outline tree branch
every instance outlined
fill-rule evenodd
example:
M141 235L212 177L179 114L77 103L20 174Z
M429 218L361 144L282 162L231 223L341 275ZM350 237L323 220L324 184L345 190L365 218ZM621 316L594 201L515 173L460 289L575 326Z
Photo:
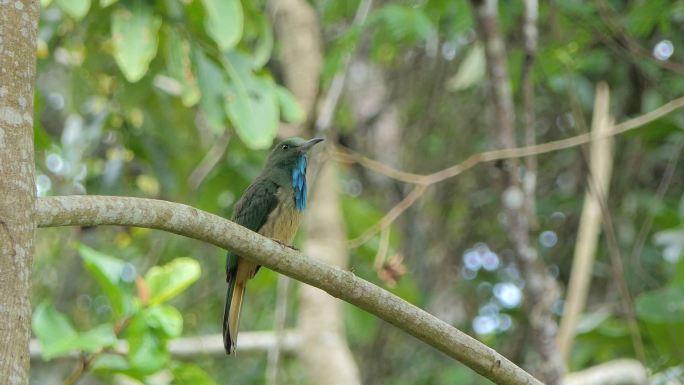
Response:
M313 259L218 216L181 204L164 201L129 197L93 196L64 196L60 197L39 198L36 203L35 220L39 227L115 225L144 227L162 230L204 241L229 250L268 268L324 290L330 294L361 308L396 326L464 364L497 384L540 384L542 383L495 351L455 328L411 304L348 271L329 266L323 262Z

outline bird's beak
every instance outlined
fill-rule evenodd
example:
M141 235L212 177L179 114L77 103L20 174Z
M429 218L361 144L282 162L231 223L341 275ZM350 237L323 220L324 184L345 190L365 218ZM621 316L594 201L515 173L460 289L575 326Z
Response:
M307 141L303 143L300 147L301 151L307 151L316 144L325 140L322 138L314 138L312 139Z

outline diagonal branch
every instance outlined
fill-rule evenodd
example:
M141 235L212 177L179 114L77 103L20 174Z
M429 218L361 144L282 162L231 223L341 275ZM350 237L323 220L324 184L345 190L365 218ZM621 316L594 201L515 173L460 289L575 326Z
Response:
M60 197L39 198L36 203L35 218L38 227L116 225L144 227L162 230L204 241L229 250L268 268L324 290L330 294L369 312L390 323L459 361L498 384L521 384L542 385L539 381L495 351L452 326L409 303L348 271L333 267L288 248L223 218L186 205L164 201L129 197L95 196L64 196Z

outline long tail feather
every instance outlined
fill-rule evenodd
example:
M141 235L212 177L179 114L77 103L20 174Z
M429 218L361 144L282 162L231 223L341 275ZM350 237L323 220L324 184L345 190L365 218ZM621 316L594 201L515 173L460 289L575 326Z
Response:
M223 338L226 354L230 354L235 352L239 320L239 316L245 288L244 282L240 285L237 284L237 263L227 269L227 291L224 305L223 324Z

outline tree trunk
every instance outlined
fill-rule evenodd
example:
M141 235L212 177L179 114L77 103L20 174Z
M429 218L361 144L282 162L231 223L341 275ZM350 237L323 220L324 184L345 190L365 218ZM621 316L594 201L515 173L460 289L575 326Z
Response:
M302 333L303 345L300 356L308 370L310 383L315 384L340 385L351 385L360 384L359 372L347 344L344 331L342 302L323 291L312 286L304 285L300 291L300 302L299 327ZM339 202L336 164L329 160L322 165L312 193L313 199L306 215L307 237L304 251L308 255L318 258L327 263L345 268L348 260L347 240Z
M303 285L300 292L299 325L303 340L299 355L307 369L310 384L360 384L359 373L344 336L342 303L323 291L311 286ZM279 53L286 85L294 94L306 113L309 122L314 114L319 88L320 75L323 59L320 25L315 11L305 0L270 0L269 5L280 48ZM342 218L337 185L336 168L332 161L320 166L316 181L311 178L310 195L312 199L305 218L306 235L304 249L308 255L338 266L346 266L348 258L345 228ZM281 128L281 134L286 136L295 135L308 136L303 126L286 126ZM317 166L312 164L310 175L316 176Z
M0 326L0 384L15 385L28 385L31 308L30 302L34 223L33 216L35 193L32 125L33 121L33 92L35 69L36 36L39 10L38 1L12 1L0 3Z

